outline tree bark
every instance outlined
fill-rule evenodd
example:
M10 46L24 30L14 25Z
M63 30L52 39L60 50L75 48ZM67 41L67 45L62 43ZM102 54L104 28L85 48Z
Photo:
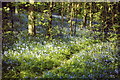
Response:
M34 20L34 7L33 3L34 5L34 0L30 0L30 7L28 9L28 33L33 36L36 35L35 25Z
M87 25L87 16L86 5L87 3L85 1L84 5L84 9L83 22L83 27L86 27Z
M75 16L75 27L74 32L74 36L76 36L76 32L77 22L77 4L75 2L75 12L74 10L75 14L74 12Z
M63 25L64 21L63 17L64 11L64 3L62 1L61 5L62 5L61 15L62 19L61 17L62 21L61 19L62 24L62 28L63 30Z
M70 35L73 35L73 20L72 22L73 16L73 11L74 13L73 8L73 3L71 3L71 7L70 20L70 29L71 27Z
M49 9L49 23L47 31L47 35L50 39L51 36L52 28L52 16L53 6L53 2L50 2Z
M15 11L15 6L14 8L13 3L10 3L10 15L11 25L11 29L13 32L14 28L14 23L13 19Z
M92 21L93 17L92 12L92 1L90 4L90 20L89 27L92 27Z
M18 14L18 4L19 3L15 2L16 6L15 4L15 14Z

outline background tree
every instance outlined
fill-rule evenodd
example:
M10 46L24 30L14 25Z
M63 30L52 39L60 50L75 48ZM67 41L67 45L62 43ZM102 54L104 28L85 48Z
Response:
M73 17L74 13L73 6L74 8L74 3L70 3L71 6L70 7L71 10L70 15L70 29L71 27L70 35L73 35Z
M50 2L49 5L49 23L47 31L47 35L49 38L52 37L52 33L51 35L52 29L52 18L53 6L53 2Z
M86 27L87 25L87 13L88 15L87 10L87 4L89 3L84 2L84 8L83 21L83 27Z
M30 1L30 5L28 9L28 33L33 36L37 33L36 32L34 22L34 0L30 0L29 3Z
M78 19L77 14L77 10L78 12L77 8L78 6L77 5L79 4L75 3L74 7L75 5L74 9L74 13L75 23L74 27L75 25L74 32L74 37L76 35L76 31L77 23L77 17Z
M61 12L61 16L62 28L63 29L64 17L63 19L64 15L64 2L61 2L61 8L62 6Z
M92 7L92 5L93 7L92 2L89 3L90 8L89 11L90 9L89 14L90 18L89 27L92 27L92 22L93 18Z

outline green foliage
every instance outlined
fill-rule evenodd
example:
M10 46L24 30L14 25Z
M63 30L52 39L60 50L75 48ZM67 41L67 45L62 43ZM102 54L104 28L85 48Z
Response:
M115 77L114 72L115 69L117 69L117 63L115 62L117 58L112 53L112 51L110 51L106 52L106 50L109 45L105 43L99 44L100 43L96 44L95 44L88 47L89 48L85 47L88 49L83 49L83 50L73 55L71 59L70 57L70 60L66 61L61 66L47 72L42 76L45 78L54 78L52 77L57 78L55 77L62 78L93 78L91 79L100 78L113 78ZM104 48L101 48L102 47ZM102 51L104 52L101 52Z
M3 67L3 70L5 70L5 72L3 72L3 77L6 78L52 78L88 78L92 79L101 78L114 78L118 76L116 75L115 74L115 70L117 70L117 62L116 62L118 58L115 56L118 54L115 54L115 47L114 43L110 42L102 42L94 40L93 41L93 36L96 35L100 34L98 33L92 33L92 32L88 30L89 31L80 30L79 35L79 37L73 37L62 39L64 40L58 41L57 39L53 39L52 42L48 41L45 40L42 36L38 35L34 37L23 35L27 33L26 31L21 32L17 37L18 37L18 42L17 40L15 44L14 42L13 48L8 50L4 52L3 61L6 62L7 67ZM63 41L66 39L67 41L68 42Z
M109 6L109 3L106 3L109 9L110 7L110 11L108 9L107 11L103 8L106 6L105 4L98 3L94 3L92 13L93 15L94 13L93 20L94 21L101 23L99 24L92 25L96 27L93 27L89 28L84 27L80 29L77 25L76 29L76 36L71 36L69 35L70 31L69 23L69 19L66 21L67 25L63 25L62 29L60 25L64 23L60 23L61 19L60 20L58 15L57 19L52 19L52 20L57 22L60 24L53 26L51 23L51 29L48 29L49 25L48 21L52 18L49 17L49 3L42 3L38 2L34 4L34 9L35 23L37 34L34 36L29 36L27 30L26 31L28 21L27 16L28 14L24 11L28 10L27 9L30 5L25 2L21 2L23 3L15 4L16 5L20 7L18 9L20 13L24 12L27 14L22 14L14 15L14 29L11 28L12 23L8 21L10 20L4 19L3 21L4 25L4 29L6 30L3 35L3 78L75 78L86 79L86 78L95 80L98 79L119 78L118 73L118 64L120 64L119 58L117 53L116 42L118 35L115 33L118 32L119 25L118 24L114 25L114 20L113 22L113 26L107 27L109 31L110 29L114 32L107 32L108 35L106 39L104 39L105 33L104 28L107 28L104 26L108 26L107 19L114 18L109 15L108 14L104 15L104 12L109 13L113 9ZM84 7L83 9L84 3L80 3L80 7L78 5L77 17L81 19L84 15ZM60 14L61 14L61 10L62 8L61 3L54 3L53 6L53 14L54 12ZM63 15L68 16L70 16L70 9L68 10L67 11L68 7L67 7L69 3L64 3L63 6L65 8L63 12L64 12ZM5 16L9 13L12 8L10 7L8 2L8 6L3 8L3 13L4 11L3 17L7 17ZM87 19L89 19L89 4L86 4L86 9ZM46 35L47 31L51 33L51 35L50 40L48 35ZM118 18L118 15L113 11L115 18ZM81 21L77 23L82 23ZM23 29L19 28L24 28L24 31ZM7 16L8 18L10 15ZM106 17L104 20L105 15ZM13 30L8 30L11 29Z

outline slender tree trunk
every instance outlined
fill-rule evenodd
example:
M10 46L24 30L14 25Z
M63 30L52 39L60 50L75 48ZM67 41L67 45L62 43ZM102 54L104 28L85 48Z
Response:
M49 9L49 23L48 27L47 34L49 38L51 37L52 27L52 16L53 6L53 2L50 2Z
M67 11L66 14L67 12L67 20L69 23L70 17L70 2L67 2L67 9L66 7ZM70 28L68 28L68 31L70 31ZM68 33L69 35L70 38L70 32Z
M93 17L92 12L92 1L90 4L90 20L89 27L92 27L92 21Z
M15 8L15 14L18 14L18 3L16 1L15 5L16 3Z
M67 13L66 11L67 15L67 21L69 21L70 15L70 2L68 2L67 5L66 10L67 8Z
M101 16L102 26L102 36L103 36L102 40L103 42L106 38L107 32L106 34L107 30L107 23L106 18L107 20L107 4L105 3L100 4L102 5L101 13L100 18Z
M104 31L106 35L107 29L107 28L109 24L107 24L107 17L108 13L107 15L108 11L108 7L106 2L104 5L104 8L105 14L102 14L106 16L104 22L105 22Z
M114 25L114 15L115 17L113 10L114 12L113 8L113 4L111 7L112 19L112 25Z
M117 23L116 23L118 26L116 30L118 31L116 31L117 35L117 41L116 46L117 44L117 48L118 52L117 50L118 58L118 78L120 78L120 21L119 23L120 19L120 15L119 17L120 13L120 9L119 11L120 3L117 2L116 5L116 13L117 15L116 16L117 20L116 18Z
M87 25L87 17L86 4L88 3L84 2L84 9L83 22L83 27L86 27Z
M115 8L116 4L115 2L111 5L110 9L111 8L110 10L112 14L111 18L112 16L112 20L110 21L112 21L112 25L114 25L115 21L115 19L116 7Z
M14 9L12 7L11 12L11 19L12 27L12 31L14 28L14 21L13 21Z
M73 8L73 3L71 3L71 7L70 20L70 26L71 30L70 35L73 35L73 20L72 22L73 16L73 11L74 13Z
M107 37L108 39L109 35L108 33L112 27L112 20L111 9L110 11L111 8L109 4L105 3L105 9L106 17L105 24L106 22L104 29L104 39L108 40Z
M75 2L75 12L74 10L75 14L74 12L75 16L75 27L74 32L74 36L76 36L76 32L77 22L77 4Z
M13 3L11 3L10 7L10 11L11 23L11 29L13 32L14 28L14 20L13 22L14 17L13 19L15 12L15 6L14 8Z
M62 2L61 4L62 6L61 15L62 19L61 17L62 21L61 19L62 24L62 28L63 30L63 25L64 21L63 17L64 11L64 2Z
M30 6L28 10L28 33L33 36L37 34L36 33L34 22L34 7L33 3L34 5L34 0L30 0Z

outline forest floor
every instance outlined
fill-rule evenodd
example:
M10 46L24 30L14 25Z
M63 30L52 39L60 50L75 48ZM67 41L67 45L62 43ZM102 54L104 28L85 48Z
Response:
M117 51L116 44L116 38L114 35L109 38L109 41L105 40L104 41L104 37L101 32L99 32L91 31L85 28L80 29L82 28L77 27L75 36L71 36L69 35L70 31L70 27L69 29L66 23L64 26L65 26L62 31L62 35L57 35L60 33L59 30L59 26L54 26L52 35L53 34L54 34L52 39L50 41L45 35L44 37L45 31L45 30L44 26L40 27L37 23L36 25L38 25L37 30L38 33L34 37L32 36L24 35L27 34L27 29L22 31L16 35L13 32L12 37L13 35L17 37L17 39L11 37L11 34L7 33L6 37L10 37L9 38L10 41L14 40L14 41L11 46L7 46L5 45L6 50L4 51L3 62L3 78L79 78L83 79L87 78L92 79L96 79L100 78L103 79L116 78L120 78L118 74L118 68L117 66L119 62L118 57L116 51Z

